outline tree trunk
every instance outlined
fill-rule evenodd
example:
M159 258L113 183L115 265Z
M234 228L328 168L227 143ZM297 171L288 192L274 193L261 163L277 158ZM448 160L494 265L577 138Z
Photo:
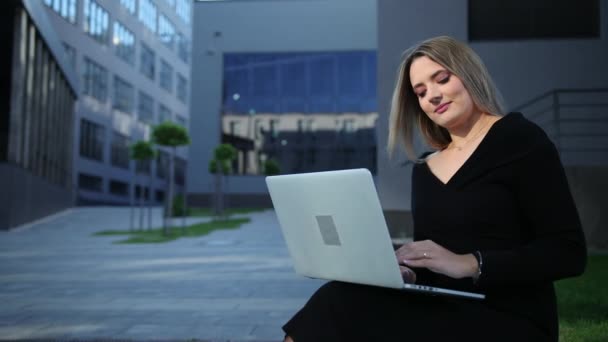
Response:
M222 175L221 171L218 170L218 171L215 176L215 189L216 187L215 196L215 215L218 217L222 215L223 211L223 202L222 181Z
M183 206L182 227L185 233L186 227L186 217L188 216L187 195L187 177L186 179L187 171L187 165L188 164L184 165L183 194Z
M135 190L134 183L134 176L131 172L130 187L130 193L129 191L130 197L129 201L130 213L130 219L129 231L133 231L134 229L134 194Z
M152 173L150 173L149 178L149 193L147 205L148 217L148 230L152 230L152 212L153 198L152 191L153 185L152 178L153 180Z
M141 182L140 189L139 208L140 216L139 229L143 231L144 229L144 220L143 201L145 193L145 190L143 182Z
M173 200L174 194L173 196L174 188L173 190L174 174L174 160L175 146L170 154L170 158L169 169L170 169L169 176L169 181L168 202L168 209L167 207L168 213L168 217L171 221L173 218ZM169 233L168 229L167 231L167 235Z

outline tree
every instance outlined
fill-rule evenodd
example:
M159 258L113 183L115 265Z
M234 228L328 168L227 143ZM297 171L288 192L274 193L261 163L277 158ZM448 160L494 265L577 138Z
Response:
M156 156L156 152L151 143L146 141L138 141L130 146L130 155L131 159L135 160L137 164L152 161ZM143 198L145 193L144 188L145 188L143 182L140 186L140 227L143 231ZM151 195L151 191L149 190L149 194L148 201L149 202ZM138 167L136 167L136 178L138 174ZM149 210L148 216L150 216L150 207ZM149 189L152 188L149 185ZM150 222L150 218L148 221Z
M214 157L209 164L209 172L215 175L215 190L214 211L217 216L222 216L224 209L224 195L222 189L222 178L232 172L232 162L237 156L237 151L231 144L221 144L214 149Z
M153 142L161 146L165 146L171 148L171 152L169 155L169 169L168 196L166 196L169 202L173 200L174 169L174 157L177 147L182 146L189 145L191 141L187 131L183 126L170 122L163 122L153 128L152 137ZM165 209L169 212L164 216L163 225L164 234L168 235L169 231L168 232L167 218L172 216L172 209L173 205L169 204L170 205L165 205Z
M267 159L264 164L264 174L269 176L273 175L277 175L280 174L280 167L278 163L278 162L273 159Z

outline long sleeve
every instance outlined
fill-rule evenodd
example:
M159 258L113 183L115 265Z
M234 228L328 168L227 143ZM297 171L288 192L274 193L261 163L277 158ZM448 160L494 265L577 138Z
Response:
M514 284L529 284L554 281L563 278L579 275L584 271L586 263L586 245L578 213L568 185L567 179L556 148L547 138L532 150L514 166L513 188L524 219L527 242L522 246L504 250L482 250L483 262L483 272L478 282L478 288L487 289Z

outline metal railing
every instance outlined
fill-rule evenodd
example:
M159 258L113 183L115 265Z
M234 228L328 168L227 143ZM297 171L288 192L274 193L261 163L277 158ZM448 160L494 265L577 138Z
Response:
M516 107L510 111L521 112L530 120L534 122L544 129L557 148L564 164L575 165L608 165L608 88L592 88L588 89L554 89L531 99L523 104Z

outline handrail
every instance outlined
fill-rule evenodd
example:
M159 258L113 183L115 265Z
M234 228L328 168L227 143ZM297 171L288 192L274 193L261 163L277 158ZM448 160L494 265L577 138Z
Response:
M513 108L511 112L527 112L523 109L528 108L527 117L533 121L540 121L536 123L546 131L555 144L561 156L565 152L569 153L568 158L575 164L597 163L608 164L608 142L608 128L600 128L608 122L608 103L600 93L606 93L608 98L608 88L557 88L545 92ZM566 94L596 94L601 96L581 100L574 99L565 103L560 102L560 95ZM585 117L579 117L577 113L581 113L581 109L586 110ZM583 157L580 153L596 153L596 155ZM590 141L585 138L598 139Z

